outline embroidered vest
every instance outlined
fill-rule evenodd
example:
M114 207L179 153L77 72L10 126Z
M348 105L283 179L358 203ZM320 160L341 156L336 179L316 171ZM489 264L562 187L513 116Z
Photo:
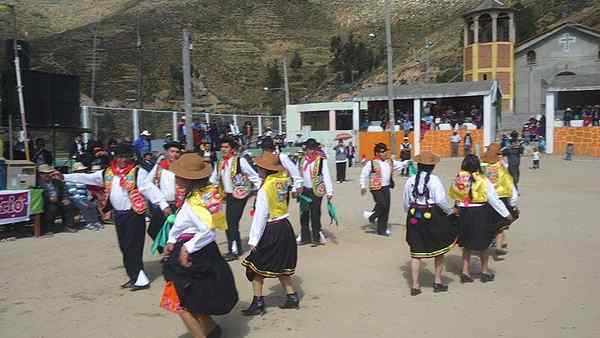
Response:
M382 182L381 167L378 161L372 159L371 166L370 185L370 191L377 191L382 189ZM393 180L393 165L391 161L387 161L390 165L390 188L394 188L395 184Z
M288 204L287 199L289 182L289 178L285 172L278 172L280 173L269 175L264 181L263 188L266 193L267 197L269 212L269 220L276 219L288 214Z
M463 202L464 204L475 203L487 203L487 184L485 176L483 176L477 173L472 174L465 171L460 171L456 176L454 181L449 190L448 196L453 200Z
M191 196L187 197L186 201L190 206L194 214L212 230L221 230L225 231L228 227L223 210L223 194L217 185L210 185L192 193Z
M508 198L512 197L513 179L507 169L499 162L493 164L481 164L485 175L492 183L497 193L500 198Z
M240 156L235 156L230 159L231 163L230 172L232 184L232 196L237 199L244 199L248 197L252 189L252 183L245 174L241 171L240 166ZM221 185L221 188L223 188L221 176L221 169L223 160L219 160L217 163L217 178Z
M146 201L137 188L137 176L139 167L135 167L119 181L120 186L127 191L133 211L138 214L143 214L147 211L148 206ZM115 176L111 168L107 167L103 173L104 187L106 192L107 200L107 207L109 210L113 208L110 204L110 196L112 189L112 181Z
M322 168L323 166L323 158L319 157L313 162L313 166L311 170L311 177L312 189L315 196L320 197L324 196L326 193L326 187L323 178ZM302 174L304 171L305 158L303 157L299 162L299 169Z

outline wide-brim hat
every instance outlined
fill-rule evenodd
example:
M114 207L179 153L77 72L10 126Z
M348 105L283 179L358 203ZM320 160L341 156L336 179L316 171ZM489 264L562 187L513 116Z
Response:
M56 170L55 168L51 166L46 164L43 164L38 167L38 173L45 174L49 174L55 172Z
M481 161L485 163L491 164L495 164L499 161L499 157L501 146L497 143L493 143L488 146L488 148L485 153L481 156Z
M183 149L183 145L179 142L175 141L170 141L172 142L168 142L163 145L164 150L167 150L174 147L179 149L181 150Z
M435 165L440 162L440 156L437 155L429 151L424 151L419 154L419 155L415 156L414 161L418 163L418 164L429 165Z
M115 148L114 152L116 157L132 157L134 152L132 146L128 144L120 143Z
M140 135L145 136L151 136L151 134L148 130L144 130Z
M318 142L313 138L309 138L304 142L304 146L308 149L316 149L320 148L321 144Z
M72 171L83 171L88 169L87 167L80 162L77 162L73 164Z
M279 156L268 152L265 152L260 156L254 159L255 165L264 169L272 171L284 171L285 169L281 164Z
M187 153L182 155L179 159L173 162L170 166L169 170L171 171L178 177L191 180L197 180L209 177L212 173L212 169L210 163L206 162L203 157L198 154L194 153Z
M274 147L274 142L272 138L273 137L264 137L260 143L260 148L264 150L265 149L273 149Z
M379 143L374 146L374 150L376 153L381 152L387 152L389 149L385 143Z

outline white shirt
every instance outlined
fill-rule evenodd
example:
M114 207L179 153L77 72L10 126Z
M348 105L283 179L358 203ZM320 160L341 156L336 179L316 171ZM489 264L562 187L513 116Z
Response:
M153 204L159 205L162 210L166 209L169 205L160 191L160 190L153 185L146 184L147 175L145 170L138 169L137 180L137 187L140 193ZM128 192L120 186L120 178L115 175L112 180L112 185L109 198L113 208L118 211L126 211L132 208ZM65 181L95 186L104 186L103 176L104 170L93 173L85 174L86 173L65 174L64 177Z
M510 213L503 202L501 201L496 192L492 182L489 179L485 178L487 185L487 203L497 212L504 218L509 217ZM461 207L477 207L483 205L481 204L473 203L465 204L461 201L457 201L457 205ZM514 189L513 194L514 196Z
M182 234L194 234L194 237L185 243L184 246L190 254L198 251L215 240L216 239L216 235L214 231L208 228L208 226L201 221L194 213L188 202L185 202L177 214L176 219L169 233L168 243L176 243L178 237Z
M280 152L279 157L280 161L283 167L287 170L288 174L293 180L292 191L295 192L299 188L301 188L303 183L303 179L301 175L297 165L291 160L287 154L281 153Z
M449 205L446 196L446 191L441 181L438 176L431 174L427 186L429 190L429 197L427 201L425 200L425 196L420 196L416 201L413 195L414 186L416 180L416 176L411 177L406 181L404 191L404 207L405 211L409 209L411 204L416 203L420 205L437 205L449 215L452 211ZM420 176L418 189L419 193L423 192L427 173L421 171Z
M333 185L331 179L330 173L329 172L328 163L327 159L321 159L322 165L322 173L323 181L325 185L326 191L327 196L333 196ZM312 172L315 165L317 162L316 160L308 165L303 164L302 173L303 182L304 188L313 189L312 182Z
M460 135L456 134L458 135L452 135L450 139L451 139L451 143L459 143L461 142L461 138Z
M219 177L222 182L225 193L233 193L233 183L231 177L231 169L233 161L237 162L237 158L232 157L228 161L223 170L221 170L222 161L217 162L217 164L213 170L209 181L213 184L220 184ZM256 171L252 168L244 157L239 157L240 168L239 172L240 172L247 176L250 181L254 183L255 189L259 188L261 184L261 180Z
M389 161L382 161L378 159L373 159L373 161L377 161L380 169L382 187L389 186L391 181L391 169ZM369 185L368 181L373 171L372 166L372 161L368 161L366 165L363 168L360 175L360 183L361 189L366 189ZM397 161L393 160L393 164L394 166L393 170L400 171L408 165L408 161Z
M257 246L264 232L267 222L272 221L281 220L290 216L287 214L277 218L269 218L269 211L267 195L264 189L260 189L257 194L254 214L250 230L248 244L252 246Z
M532 158L534 160L540 160L540 152L538 151L534 152L533 151Z
M146 179L146 184L153 185L158 188L167 202L174 202L176 199L176 193L175 174L167 169L161 169L160 181L159 186L156 186L154 181L159 164L156 164L153 168L149 173Z

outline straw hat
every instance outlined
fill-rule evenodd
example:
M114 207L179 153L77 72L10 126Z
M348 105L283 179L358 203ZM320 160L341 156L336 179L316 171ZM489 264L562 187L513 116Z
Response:
M46 164L43 164L38 167L38 172L42 174L50 174L56 171L56 169L55 168L51 166Z
M497 143L493 143L488 146L488 147L487 151L481 156L481 161L485 163L491 164L495 164L499 161L500 145Z
M72 168L73 173L74 172L81 171L84 171L88 169L87 167L80 162L75 162Z
M151 133L147 130L145 130L139 135L144 136L151 136Z
M272 171L284 171L285 169L281 164L278 156L274 154L269 152L264 152L261 156L254 159L254 163L258 166L264 169Z
M212 172L212 169L209 163L206 162L199 154L193 153L185 153L177 160L171 164L169 170L173 172L177 176L185 179L194 180L202 179L210 176Z
M420 164L429 165L435 165L440 162L440 157L437 155L429 151L424 151L419 154L419 155L415 156L414 161Z

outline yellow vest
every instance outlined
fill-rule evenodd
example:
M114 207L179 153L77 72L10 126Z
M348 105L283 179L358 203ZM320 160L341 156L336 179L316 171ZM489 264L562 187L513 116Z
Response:
M265 179L263 187L267 197L269 213L269 218L270 220L282 217L288 213L288 209L287 196L288 192L289 178L285 172L277 172L279 173L270 175Z
M508 198L512 197L513 179L507 169L499 162L493 164L488 164L482 163L482 168L486 177L491 181L494 186L495 190L500 198Z
M226 231L228 227L223 210L223 194L216 185L210 185L194 192L186 200L195 215L212 230L221 230Z
M483 203L487 202L487 185L486 178L477 173L471 173L464 171L460 171L457 175L449 190L448 196L453 200L465 203ZM470 197L469 191L471 191L472 199Z

